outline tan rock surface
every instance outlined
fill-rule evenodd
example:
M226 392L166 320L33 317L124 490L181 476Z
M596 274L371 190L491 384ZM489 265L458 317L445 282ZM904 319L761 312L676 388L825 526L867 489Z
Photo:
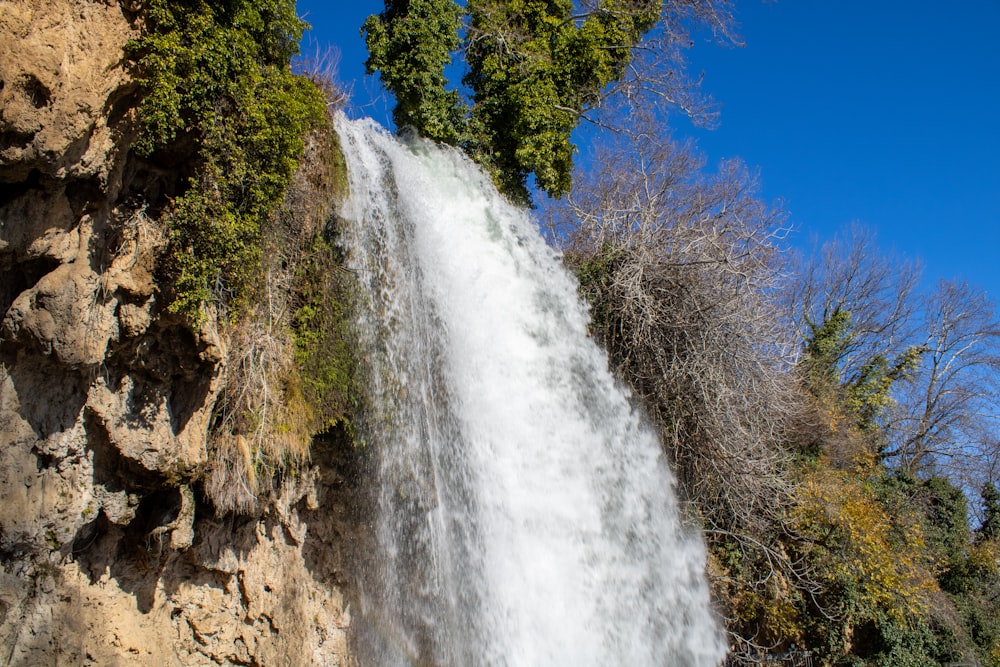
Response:
M344 535L351 530L344 508L345 481L334 453L314 452L314 465L258 517L215 517L198 491L199 475L207 463L206 437L223 370L226 342L208 325L197 330L162 309L154 264L166 235L147 215L148 193L170 175L130 154L135 89L124 66L123 47L138 32L130 3L101 0L0 0L0 305L0 662L13 665L349 665L346 632L350 620L343 597Z

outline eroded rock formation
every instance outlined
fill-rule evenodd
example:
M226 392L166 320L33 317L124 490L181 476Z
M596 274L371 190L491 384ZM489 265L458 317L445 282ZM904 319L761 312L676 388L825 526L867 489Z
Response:
M345 635L349 620L343 596L343 533L350 530L345 511L346 470L334 444L317 443L307 473L285 483L274 499L255 517L217 516L202 497L197 483L208 461L206 437L225 365L227 342L209 320L197 328L165 310L155 262L167 238L155 216L180 181L177 168L140 159L130 151L136 90L124 64L124 46L138 30L133 3L108 0L17 0L0 2L0 322L0 660L13 665L214 664L280 665L349 664Z

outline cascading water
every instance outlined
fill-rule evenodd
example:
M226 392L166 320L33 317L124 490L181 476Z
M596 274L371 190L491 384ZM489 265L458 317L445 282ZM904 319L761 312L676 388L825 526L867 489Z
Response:
M359 326L368 396L359 428L374 464L372 552L366 554L355 621L361 663L379 667L400 665L471 666L715 666L724 656L724 645L710 609L703 572L705 556L699 537L682 527L671 479L655 437L607 371L607 359L586 333L587 315L572 280L527 213L507 204L479 170L459 153L419 140L400 142L371 122L339 119L338 126L349 167L351 196L343 212L350 265L362 284Z

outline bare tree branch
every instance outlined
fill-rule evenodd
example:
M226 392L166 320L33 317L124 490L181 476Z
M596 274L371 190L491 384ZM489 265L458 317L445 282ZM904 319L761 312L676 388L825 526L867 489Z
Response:
M554 234L566 241L566 256L580 274L584 294L593 306L595 335L606 345L619 371L651 411L677 467L682 486L713 528L742 532L773 517L789 492L781 473L783 458L780 442L790 416L796 409L796 398L787 373L792 346L771 299L780 276L774 262L782 234L783 214L756 198L756 177L737 161L724 162L714 177L699 176L703 161L688 145L679 145L660 135L656 119L634 115L629 124L634 128L594 161L600 169L579 176L578 186L565 204L550 211Z
M970 465L979 469L982 457L994 441L1000 409L997 399L997 372L1000 368L1000 325L993 305L982 291L963 283L942 281L923 305L926 353L916 374L899 394L889 433L889 453L900 468L912 474L932 470L951 473L957 477L970 476ZM991 477L978 474L977 488Z

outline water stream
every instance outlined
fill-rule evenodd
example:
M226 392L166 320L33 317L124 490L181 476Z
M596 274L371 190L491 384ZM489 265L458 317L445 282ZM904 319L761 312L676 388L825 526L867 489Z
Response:
M607 369L607 358L586 334L587 314L559 257L542 239L529 213L508 205L478 169L459 153L419 140L401 142L370 121L338 120L338 128L349 167L351 196L343 211L350 267L362 284L359 323L367 397L359 432L372 461L372 543L360 585L360 608L353 611L361 664L379 667L402 665L548 667L621 666L715 667L725 654L722 636L709 608L701 537L682 526L672 478L655 437Z

